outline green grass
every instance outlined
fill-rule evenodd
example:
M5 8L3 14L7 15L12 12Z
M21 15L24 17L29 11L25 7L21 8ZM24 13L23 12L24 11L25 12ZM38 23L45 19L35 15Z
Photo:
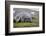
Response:
M39 18L33 17L32 20L32 22L18 22L14 23L14 27L38 27L39 25Z

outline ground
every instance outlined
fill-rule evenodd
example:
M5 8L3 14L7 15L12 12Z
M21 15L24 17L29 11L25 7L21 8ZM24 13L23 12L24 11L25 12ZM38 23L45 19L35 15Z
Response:
M39 25L39 18L37 17L32 17L32 22L16 22L14 23L14 27L38 27Z

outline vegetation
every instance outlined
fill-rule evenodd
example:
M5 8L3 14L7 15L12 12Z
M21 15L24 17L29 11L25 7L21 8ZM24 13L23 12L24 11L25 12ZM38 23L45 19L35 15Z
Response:
M38 27L39 25L39 18L37 17L32 17L32 22L14 22L14 27Z

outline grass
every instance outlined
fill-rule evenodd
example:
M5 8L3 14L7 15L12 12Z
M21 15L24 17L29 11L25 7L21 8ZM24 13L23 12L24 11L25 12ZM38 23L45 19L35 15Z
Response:
M39 25L39 18L33 17L32 18L32 22L18 22L14 23L14 27L38 27Z

